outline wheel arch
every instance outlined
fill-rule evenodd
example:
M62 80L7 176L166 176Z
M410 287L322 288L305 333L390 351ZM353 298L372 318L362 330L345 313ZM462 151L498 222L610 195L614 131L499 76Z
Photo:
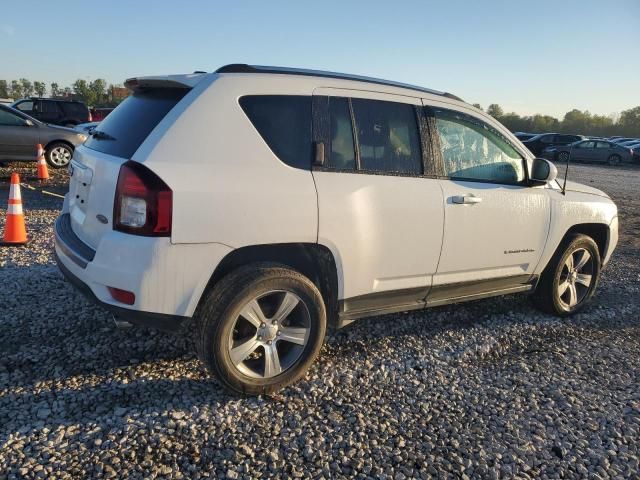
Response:
M62 143L67 145L72 149L70 150L75 151L75 147L70 141L63 139L53 139L55 140L51 140L45 144L44 149L46 151L48 150L51 145L58 143Z
M609 225L602 223L583 223L577 224L569 228L561 240L557 248L563 244L570 236L577 234L583 234L592 238L595 242L597 244L601 259L602 262L605 257L609 240Z
M313 243L285 243L281 244L266 244L241 247L233 250L226 255L216 267L207 284L201 297L218 283L221 279L234 270L240 267L251 263L264 262L278 263L289 267L301 273L311 280L319 290L324 300L327 312L327 326L333 329L338 327L338 269L333 253L325 246Z

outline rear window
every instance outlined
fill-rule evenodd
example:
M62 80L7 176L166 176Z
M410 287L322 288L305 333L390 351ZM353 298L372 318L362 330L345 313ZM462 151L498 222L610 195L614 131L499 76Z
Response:
M108 154L124 158L131 158L136 151L152 131L175 105L185 96L190 89L165 88L163 89L150 89L136 92L128 97L97 126L94 134L88 138L84 145L89 148ZM96 130L102 134L95 134Z
M260 95L258 96L245 96L240 99L240 105L253 125L276 156L285 163L293 167L309 170L311 166L312 147L311 132L311 96Z
M69 102L59 102L59 103L63 110L67 115L74 115L78 116L87 115L88 109L83 103ZM44 111L56 111L56 105L52 102L43 102L44 106L49 109Z

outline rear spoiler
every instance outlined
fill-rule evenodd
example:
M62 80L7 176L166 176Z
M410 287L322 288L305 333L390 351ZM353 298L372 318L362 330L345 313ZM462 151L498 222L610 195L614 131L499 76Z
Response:
M124 83L125 87L132 91L136 91L140 89L151 88L171 88L190 89L196 85L207 74L198 72L193 74L179 75L155 76L135 77L127 79Z

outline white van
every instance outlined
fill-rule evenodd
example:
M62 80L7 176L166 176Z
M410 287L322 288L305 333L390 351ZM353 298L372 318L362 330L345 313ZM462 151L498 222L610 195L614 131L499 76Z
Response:
M61 270L80 290L128 322L193 334L200 358L228 389L247 394L270 393L300 378L319 353L327 328L338 328L358 318L519 292L532 292L539 307L561 316L576 312L593 296L601 270L617 245L617 206L600 190L569 182L564 192L555 178L557 169L546 160L535 159L507 129L486 114L450 94L377 79L326 72L230 64L212 73L134 78L125 83L134 93L107 117L73 156L69 193L55 227L55 251Z

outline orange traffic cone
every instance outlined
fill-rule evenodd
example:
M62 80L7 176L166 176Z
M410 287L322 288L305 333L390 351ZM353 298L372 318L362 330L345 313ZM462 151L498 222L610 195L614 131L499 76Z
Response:
M22 206L19 175L16 173L11 174L11 181L6 219L5 231L3 239L4 244L18 245L27 243L27 237L24 216Z
M41 144L37 144L37 174L39 180L45 180L49 179L48 169L46 161L44 157L44 150Z

